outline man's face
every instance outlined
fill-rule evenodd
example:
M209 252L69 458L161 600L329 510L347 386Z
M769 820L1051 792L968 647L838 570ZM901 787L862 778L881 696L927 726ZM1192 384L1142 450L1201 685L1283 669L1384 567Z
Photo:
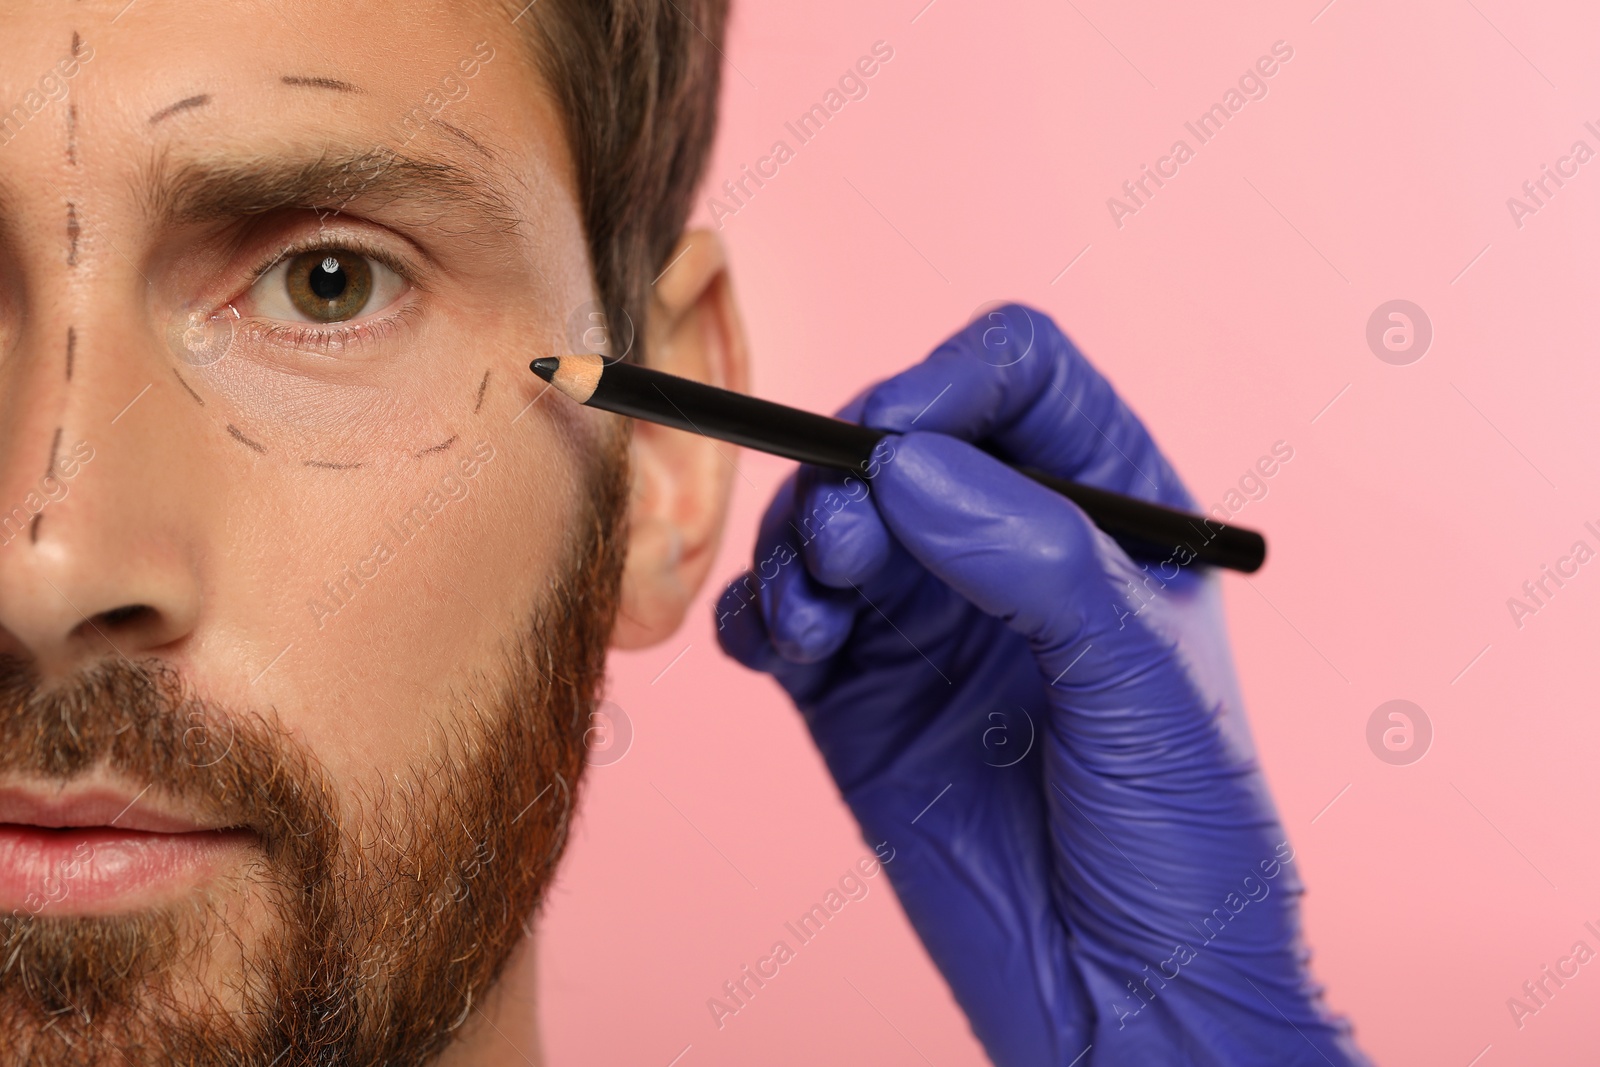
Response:
M0 1056L6 1062L405 1062L439 1048L502 965L558 853L616 597L619 447L591 415L541 397L527 360L563 349L569 315L592 295L587 255L561 125L506 17L467 4L90 2L46 5L6 1L0 12L0 437Z

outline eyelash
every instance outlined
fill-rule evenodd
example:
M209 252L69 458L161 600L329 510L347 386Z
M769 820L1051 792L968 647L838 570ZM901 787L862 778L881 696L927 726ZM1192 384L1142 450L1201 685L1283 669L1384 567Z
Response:
M421 312L415 304L410 304L382 319L318 326L302 323L277 323L269 325L261 319L249 320L238 327L249 339L281 346L323 352L351 350L386 339Z
M382 319L319 326L303 323L282 323L267 325L267 320L255 319L248 320L236 327L252 339L284 346L323 352L348 350L385 339L415 316L420 310L413 302ZM243 291L248 292L267 274L285 260L312 251L349 251L365 256L383 265L403 279L411 290L421 290L411 267L389 251L356 234L337 237L319 236L292 243L253 270Z

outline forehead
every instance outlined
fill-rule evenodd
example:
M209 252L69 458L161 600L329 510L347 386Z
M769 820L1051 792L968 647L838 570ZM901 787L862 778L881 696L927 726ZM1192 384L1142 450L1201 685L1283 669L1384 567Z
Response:
M271 3L230 0L146 0L42 4L29 0L0 0L0 173L55 163L68 148L105 173L164 154L248 152L256 156L318 147L409 146L434 152L457 151L499 161L520 175L530 164L564 157L559 121L523 49L522 29L490 2L399 3L382 0L275 0Z

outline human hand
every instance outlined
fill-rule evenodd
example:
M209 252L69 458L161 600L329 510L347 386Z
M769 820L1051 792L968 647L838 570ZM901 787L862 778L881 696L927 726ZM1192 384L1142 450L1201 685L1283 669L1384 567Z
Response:
M891 879L904 908L996 1065L1365 1064L1345 1025L1323 1007L1299 934L1300 879L1253 750L1228 648L1217 575L1164 562L1135 562L1071 503L994 458L1189 511L1195 504L1140 422L1047 316L1013 305L969 325L920 364L878 385L840 414L891 432L866 479L804 467L781 488L760 526L754 570L728 588L716 610L722 647L747 666L772 674L793 698L868 841L892 844Z

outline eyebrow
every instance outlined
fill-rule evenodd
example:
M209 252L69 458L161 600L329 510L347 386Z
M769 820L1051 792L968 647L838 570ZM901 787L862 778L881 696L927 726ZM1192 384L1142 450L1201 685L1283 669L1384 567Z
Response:
M453 209L473 215L480 229L507 234L518 227L518 215L508 194L486 167L434 157L402 154L384 147L343 153L321 152L314 156L274 156L176 161L169 155L157 156L140 177L140 197L149 215L168 223L199 223L232 221L288 209L342 212L357 204L366 207L392 205Z
M279 78L282 84L293 87L314 88L353 94L360 94L366 91L351 83L332 78L320 77L286 75Z

